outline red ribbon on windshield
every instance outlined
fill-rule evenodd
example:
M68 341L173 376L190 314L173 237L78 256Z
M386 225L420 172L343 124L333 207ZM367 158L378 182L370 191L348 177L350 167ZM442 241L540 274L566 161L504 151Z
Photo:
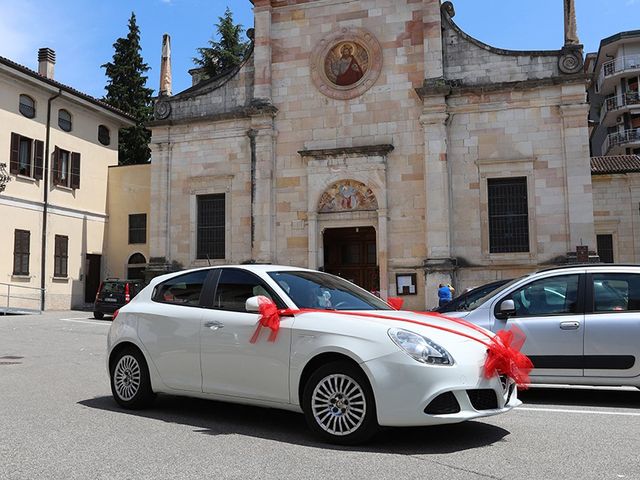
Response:
M437 313L427 312L409 312L421 315L443 319L457 324L475 331L486 337L487 341L482 340L470 334L439 325L382 314L372 313L349 312L319 309L300 309L296 310L288 309L279 310L273 300L260 295L258 299L260 317L255 331L251 338L249 343L256 343L263 327L271 330L268 338L268 342L275 342L280 326L280 316L285 315L300 314L314 312L382 319L415 324L448 332L473 340L487 347L487 356L483 370L484 378L490 378L498 374L506 375L515 380L522 389L526 389L529 382L529 374L533 366L531 360L520 351L526 339L525 334L519 329L513 326L510 331L502 330L493 335L480 327L463 319L448 317ZM401 304L389 302L390 306L400 308Z

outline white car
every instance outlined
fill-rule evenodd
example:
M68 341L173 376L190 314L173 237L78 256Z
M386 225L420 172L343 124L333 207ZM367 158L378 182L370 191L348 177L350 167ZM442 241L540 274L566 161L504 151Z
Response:
M378 298L341 278L308 269L269 265L218 266L158 276L115 316L108 337L108 367L114 399L124 408L142 408L152 401L156 392L190 396L304 412L310 428L328 442L348 444L369 440L379 426L417 426L453 423L503 413L519 405L515 382L505 375L484 376L483 366L487 357L486 334L444 318L426 314L397 311ZM273 300L280 311L279 329L260 328L259 295Z

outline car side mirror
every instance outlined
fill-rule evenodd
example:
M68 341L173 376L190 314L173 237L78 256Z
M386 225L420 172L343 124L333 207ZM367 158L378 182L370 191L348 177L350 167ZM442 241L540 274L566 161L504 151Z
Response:
M259 313L259 296L254 296L247 299L245 304L245 308L247 312L254 313Z
M509 318L509 316L514 315L516 312L515 304L512 299L508 299L501 302L496 317L502 320L505 320Z

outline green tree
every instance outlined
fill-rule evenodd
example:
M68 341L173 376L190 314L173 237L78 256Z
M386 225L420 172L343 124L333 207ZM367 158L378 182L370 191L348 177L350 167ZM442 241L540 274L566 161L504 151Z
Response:
M212 78L237 66L241 63L246 53L249 46L249 42L242 42L240 37L244 30L242 25L238 25L234 24L233 18L231 10L227 7L223 17L219 17L219 22L216 26L217 33L219 41L213 39L209 40L210 47L198 48L197 50L199 57L193 57L194 63L203 69L205 77Z
M149 161L151 153L149 147L151 132L144 127L144 123L150 120L152 116L152 89L146 87L147 78L144 74L149 70L140 53L140 31L136 23L136 15L132 12L128 23L129 31L125 38L118 38L113 45L115 51L112 61L102 65L107 77L106 94L104 101L132 116L135 120L136 124L132 127L121 129L119 133L119 151L118 160L120 165L145 163Z

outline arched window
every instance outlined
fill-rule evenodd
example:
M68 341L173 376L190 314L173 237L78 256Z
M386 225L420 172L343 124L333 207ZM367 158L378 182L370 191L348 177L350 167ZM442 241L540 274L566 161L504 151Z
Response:
M99 125L98 128L98 139L101 144L107 146L110 144L110 131L107 127L103 125Z
M64 109L60 109L58 117L58 124L60 128L64 131L69 132L72 130L72 119L71 115L68 111Z
M146 267L146 261L145 256L139 253L135 253L128 258L127 273L127 278L132 280L137 279L143 279L146 277L144 275Z
M21 94L19 98L19 110L21 114L28 118L34 118L36 114L35 102L34 99L27 95Z

